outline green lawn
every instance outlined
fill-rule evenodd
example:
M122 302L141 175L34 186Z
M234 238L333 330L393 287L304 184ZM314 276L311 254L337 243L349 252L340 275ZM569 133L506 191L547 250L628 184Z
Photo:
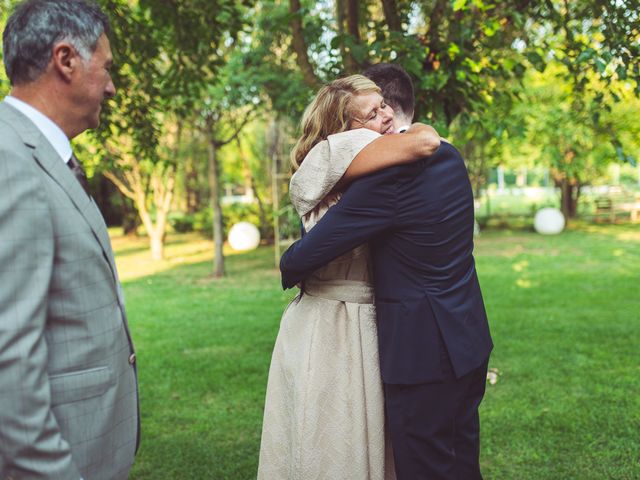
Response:
M478 269L496 346L489 365L499 371L497 384L488 386L482 409L482 462L485 479L541 480L640 479L640 225L591 226L579 225L557 237L545 237L527 232L484 232L476 243ZM142 241L114 237L117 259L124 282L131 330L138 349L142 419L142 442L131 479L218 479L241 480L255 478L265 386L270 356L282 310L295 292L281 292L272 250L266 247L250 253L228 256L228 279L209 279L211 243L196 236L170 236L166 262L151 263Z

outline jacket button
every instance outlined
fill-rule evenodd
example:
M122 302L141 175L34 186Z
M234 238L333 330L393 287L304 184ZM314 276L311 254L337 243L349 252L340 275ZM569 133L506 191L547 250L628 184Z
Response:
M128 361L131 365L134 365L136 361L136 357L135 353L134 353L130 355Z

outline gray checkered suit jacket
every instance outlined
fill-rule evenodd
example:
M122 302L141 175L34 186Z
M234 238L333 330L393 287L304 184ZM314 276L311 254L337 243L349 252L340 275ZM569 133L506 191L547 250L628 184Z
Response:
M103 219L96 206L52 147L30 120L6 103L0 103L0 478L33 479L126 479L133 461L139 430L137 384L133 351L110 242Z

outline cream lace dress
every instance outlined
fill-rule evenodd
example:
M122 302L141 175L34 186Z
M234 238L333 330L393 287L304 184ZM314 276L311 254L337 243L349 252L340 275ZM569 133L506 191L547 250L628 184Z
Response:
M363 245L315 272L304 284L304 292L290 303L282 318L271 361L266 397L258 474L259 480L395 480L390 444L385 439L384 403L378 356L377 336L371 272L367 246ZM339 194L329 194L357 153L379 135L369 130L359 129L335 135L315 146L291 180L290 196L308 231L339 198Z

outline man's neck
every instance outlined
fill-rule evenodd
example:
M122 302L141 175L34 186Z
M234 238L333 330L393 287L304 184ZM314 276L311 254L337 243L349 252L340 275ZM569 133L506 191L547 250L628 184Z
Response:
M411 125L412 123L412 118L402 113L395 113L393 122L394 124L394 129L397 133L401 128L402 127L407 127Z
M66 136L71 139L77 134L71 126L64 115L65 109L60 103L63 96L50 84L43 84L37 81L22 85L13 86L10 92L10 95L26 103L46 116L62 129Z

